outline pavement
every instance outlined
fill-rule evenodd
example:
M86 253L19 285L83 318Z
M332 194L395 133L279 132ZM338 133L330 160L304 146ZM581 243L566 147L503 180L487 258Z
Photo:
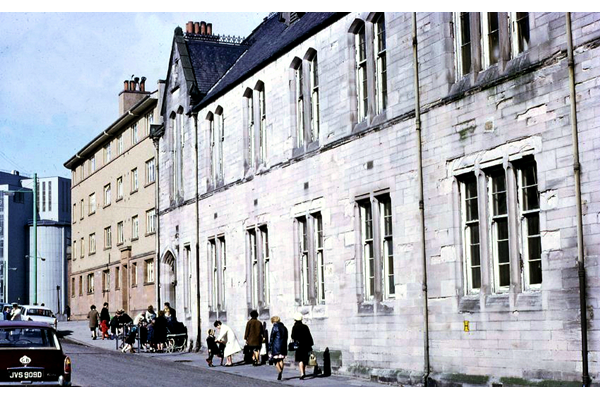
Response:
M243 355L239 353L233 356L234 367L218 366L219 359L215 357L213 361L217 367L210 368L205 361L208 355L205 346L199 352L150 353L141 351L129 355L133 357L142 357L157 358L179 363L183 363L204 369L242 376L272 382L277 382L277 372L274 366L264 365L256 367L250 364L243 364ZM354 377L338 375L333 371L331 376L326 377L309 375L313 373L313 367L306 367L307 376L304 380L299 380L299 373L296 363L288 357L287 364L284 369L281 381L282 385L302 387L384 387L388 385ZM92 340L91 334L87 319L83 321L58 321L58 330L63 339L69 341L86 346L100 348L118 352L116 340L100 339Z

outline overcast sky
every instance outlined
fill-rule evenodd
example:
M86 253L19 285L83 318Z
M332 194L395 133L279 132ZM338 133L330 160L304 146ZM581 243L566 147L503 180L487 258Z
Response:
M0 12L0 171L18 170L22 175L57 176L70 177L70 172L62 165L92 139L110 125L118 116L118 95L123 89L123 81L134 75L147 78L146 90L156 91L158 79L165 79L174 30L178 25L184 29L187 21L205 21L213 24L213 33L247 37L269 12L235 13L214 12L142 13L46 13Z

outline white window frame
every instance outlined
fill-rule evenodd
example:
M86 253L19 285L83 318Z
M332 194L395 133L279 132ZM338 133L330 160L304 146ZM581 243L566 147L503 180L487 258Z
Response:
M110 226L104 228L104 248L107 249L112 247L112 227Z
M132 217L132 239L138 239L139 237L139 219L137 215L136 215Z
M361 122L367 119L368 115L369 100L368 91L367 51L366 30L366 25L364 21L361 21L361 24L356 29L354 33L355 68L356 80L357 113L358 122Z
M156 215L155 210L154 208L147 211L146 212L146 234L152 234L156 232Z
M111 184L108 184L104 186L104 205L105 207L110 205L111 203Z
M125 243L124 242L124 225L123 221L119 221L117 224L117 245Z
M147 161L146 162L146 183L147 185L155 182L156 177L155 172L155 159L153 158Z
M315 52L313 56L309 60L309 75L310 79L309 83L310 103L311 107L310 122L310 137L311 141L318 140L320 135L320 113L319 86L318 63L318 54Z
M119 200L123 198L123 179L121 175L120 177L118 177L116 181L117 191L117 196L116 200Z
M131 193L138 191L139 187L138 174L138 170L139 169L135 168L131 170Z
M104 161L106 165L107 164L111 161L111 143L109 143L105 145L104 150L104 155L105 157Z
M519 19L519 12L510 12L511 41L511 53L513 57L515 57L524 52L528 51L530 44L531 36L530 38L531 26L531 13L523 13L528 14L526 18L528 22L527 40L524 39L525 36L521 29L519 21L525 18ZM521 49L522 42L524 47Z
M132 128L132 146L138 143L139 141L139 134L138 123L136 122L132 125L131 130Z
M454 30L455 52L455 62L456 80L460 80L464 76L471 72L473 59L471 48L471 35L472 25L470 19L471 12L462 13L464 12L454 12ZM462 36L463 36L463 31L462 14L465 14L465 18L469 19L469 23L468 42L464 43ZM463 55L463 46L467 46L467 53L469 56L469 70L465 72L464 69L465 67Z
M323 221L321 212L312 212L296 218L298 230L298 246L300 281L300 301L302 305L306 305L325 304L325 278Z
M479 203L479 195L477 179L474 175L468 177L460 180L461 221L461 228L463 240L463 272L465 284L465 295L475 295L479 293L481 289L482 271L481 235L481 231ZM477 209L477 218L469 218L468 211L469 201L473 201ZM472 183L475 188L475 197L468 197L467 183ZM474 270L478 270L479 274L479 284L476 286L474 282ZM473 251L474 247L479 255L479 264L475 263L473 256ZM472 239L473 235L478 239L476 244Z
M509 227L509 216L508 189L506 176L504 168L500 172L497 171L486 174L486 179L488 199L488 223L490 235L490 246L492 257L492 279L493 277L492 287L494 293L505 293L510 290L511 282L511 262L510 257L511 241ZM506 213L496 214L495 201L495 197L501 197L503 192ZM500 260L501 254L500 247L502 242L506 242L508 260L504 261ZM504 192L496 191L494 182L498 179L502 179L504 183ZM508 269L508 282L502 283L501 273L502 268ZM506 238L501 237L501 225L506 223Z
M96 242L95 233L91 233L89 236L89 255L92 255L96 253Z
M534 162L530 162L516 168L517 176L518 208L517 206L518 220L520 223L521 249L522 259L522 277L524 290L529 291L537 291L541 289L542 282L531 283L530 268L530 263L539 261L540 269L542 268L542 251L540 217L540 209L539 192L537 176L537 166ZM537 207L526 209L526 200L523 192L525 188L524 175L524 170L531 167L534 169L535 185L530 185L529 187L535 186L537 193ZM532 239L538 241L540 250L538 259L530 259L530 253L529 242ZM537 218L537 232L532 235L530 231L530 218ZM542 272L542 279L543 277L543 269Z
M96 211L96 202L95 193L93 193L89 195L89 215L91 215L95 213Z
M123 134L122 133L118 136L117 141L117 154L119 155L123 154L124 148Z
M154 259L144 260L144 273L145 283L149 284L150 283L154 283L155 280Z
M263 84L257 91L259 103L259 152L260 162L265 165L268 153L267 152L267 147L268 143L267 139L266 122L266 104L265 89Z
M385 17L384 13L379 13L373 22L373 29L374 33L373 38L373 43L375 66L375 104L377 108L377 115L386 110L388 101L387 94L387 47L386 40ZM379 39L381 32L383 37L380 41ZM383 25L383 29L379 28Z

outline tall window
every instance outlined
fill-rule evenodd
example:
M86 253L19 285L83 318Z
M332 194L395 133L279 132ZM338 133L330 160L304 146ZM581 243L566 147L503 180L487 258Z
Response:
M300 148L319 139L319 126L320 122L319 99L319 87L318 64L317 52L314 49L310 48L303 59L295 57L292 62L291 67L293 71L294 78L296 127L296 147Z
M82 296L83 294L83 277L84 276L80 275L78 280L79 282L79 296Z
M118 177L116 181L117 189L117 200L122 199L123 197L123 179L122 177Z
M110 162L111 160L111 144L109 143L105 145L104 150L104 163L106 164Z
M154 114L153 112L149 112L146 116L146 135L149 135L150 133L150 128L151 126L154 122Z
M155 159L153 158L146 162L146 184L149 184L155 182Z
M255 165L255 160L256 156L255 151L255 139L254 114L254 110L253 91L249 88L247 88L244 95L245 117L245 127L246 131L245 133L247 144L246 154L247 160L247 166L249 169L253 169Z
M470 177L462 182L461 186L462 200L462 217L464 252L465 256L464 258L466 277L465 276L467 294L471 294L478 293L481 287L481 268L480 245L480 231L477 188L477 182L475 177Z
M93 233L89 235L89 254L91 255L96 253L96 240L95 233Z
M259 227L253 227L247 230L248 248L249 276L247 280L249 283L248 287L250 307L258 309L265 309L270 302L269 268L270 258L268 230L266 224Z
M138 144L139 140L138 123L137 122L132 125L132 145Z
M511 12L512 45L512 49L513 57L529 49L530 35L529 16L529 12Z
M296 96L296 118L297 136L297 140L298 146L302 146L304 143L304 103L303 76L302 61L298 59L298 64L295 70Z
M111 185L109 184L104 186L104 206L107 206L111 204Z
M135 169L131 170L131 193L135 192L137 191L139 187L138 178L138 172L137 168L133 168Z
M84 258L85 252L85 244L84 237L81 237L80 244L80 258Z
M152 260L147 260L143 263L145 264L144 273L145 283L153 283L155 279L154 274L154 260L150 259Z
M104 248L107 249L112 247L112 231L110 226L104 229Z
M119 155L123 154L124 148L123 134L120 134L117 139L117 155Z
M137 275L137 263L132 263L131 266L131 273L130 271L131 277L131 287L136 287L138 282Z
M316 304L323 304L325 301L325 280L323 252L323 227L322 218L320 212L297 218L298 236L298 247L300 274L300 295L301 303L305 305Z
M484 68L488 67L497 63L500 58L500 24L507 21L500 21L500 13L495 12L489 13L481 13L482 32L483 56L483 62L482 64Z
M103 292L107 292L110 291L110 270L105 270L103 271L102 272L102 290Z
M72 250L72 258L74 261L77 257L77 241L75 240L73 241Z
M93 273L89 273L87 276L87 294L93 294L94 292L94 275Z
M120 268L121 267L117 266L115 268L115 290L120 290L121 285L121 281Z
M123 244L124 242L124 228L123 221L121 221L117 223L117 244Z
M267 158L267 145L266 118L266 105L264 84L258 90L259 112L259 155L261 163L265 163Z
M215 129L215 116L210 112L207 118L209 132L209 141L210 173L211 181L216 184L218 171L217 170L217 152L218 148L217 143L217 133Z
M96 198L95 193L91 193L93 194L89 195L89 213L90 215L95 213L96 211Z
M226 244L224 236L218 236L220 237L209 239L208 245L209 269L210 286L209 305L210 311L215 313L224 312L226 309L225 299L226 277L226 267L227 263L226 254Z
M45 212L46 210L46 182L42 182L42 211Z
M488 186L489 200L490 204L488 208L491 212L490 217L494 278L494 286L495 292L509 291L510 281L510 261L507 199L506 180L503 168L502 170L491 173L488 177Z
M155 233L156 227L156 216L155 209L151 209L146 212L146 234L150 234Z
M84 201L85 200L81 199L80 204L80 219L81 221L84 217Z
M311 140L317 140L319 137L320 113L319 106L319 86L318 63L317 54L315 53L313 57L309 60L310 72L310 85L311 107L311 113L310 117L311 127Z
M374 53L376 71L375 78L375 97L378 114L387 108L387 73L386 50L386 40L385 21L384 14L379 14L373 22L374 26Z
M539 216L540 209L539 204L539 195L537 183L536 163L530 162L518 169L519 195L521 229L523 261L523 269L525 289L530 289L539 288L542 282L541 255L541 240Z
M360 122L366 119L368 110L368 93L367 70L367 56L365 34L365 27L364 22L361 22L354 33L355 47L355 62L357 91L356 92L358 104L358 121Z
M471 38L470 17L470 13L460 12L455 14L455 38L457 51L456 56L456 60L458 75L467 75L471 70Z
M225 135L223 110L221 108L215 115L215 117L217 124L217 179L222 180L224 179L224 139Z
M132 239L138 239L139 237L139 222L138 217L137 215L132 217Z
M94 172L95 172L96 168L96 163L95 154L90 160L90 174Z
M395 280L393 258L393 231L391 199L389 195L372 196L368 199L362 200L358 202L360 217L361 244L362 250L364 300L368 301L373 300L379 301L395 297Z

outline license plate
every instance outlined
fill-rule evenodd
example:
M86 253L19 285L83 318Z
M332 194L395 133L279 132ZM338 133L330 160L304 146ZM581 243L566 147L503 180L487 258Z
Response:
M43 371L37 370L26 371L20 370L18 371L9 371L8 376L10 380L33 380L42 379L43 377Z

